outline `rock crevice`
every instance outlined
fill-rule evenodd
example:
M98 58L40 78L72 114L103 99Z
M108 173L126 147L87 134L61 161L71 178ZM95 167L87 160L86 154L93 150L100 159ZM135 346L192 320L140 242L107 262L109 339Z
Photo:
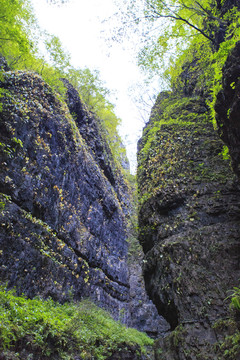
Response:
M46 83L37 74L21 71L10 71L4 59L0 58L0 65L4 71L0 84L2 90L0 120L0 248L0 281L8 284L9 288L15 287L18 294L24 293L29 299L39 295L45 298L50 297L62 303L73 299L77 301L88 297L109 311L116 319L156 337L160 333L167 332L168 326L164 319L160 318L155 307L146 295L139 261L129 263L128 256L129 221L133 211L130 186L123 172L115 160L108 143L101 121L83 104L78 93L67 80L63 80L67 90L66 102L60 99Z

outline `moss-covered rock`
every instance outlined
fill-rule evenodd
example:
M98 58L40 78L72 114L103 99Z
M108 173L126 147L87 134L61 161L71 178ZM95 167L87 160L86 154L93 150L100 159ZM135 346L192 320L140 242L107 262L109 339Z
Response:
M81 125L71 114L67 106L37 74L17 71L13 72L9 71L2 74L1 82L0 143L1 160L0 181L0 190L2 194L1 229L0 240L2 252L0 258L0 281L7 281L10 287L16 286L18 293L23 292L30 297L37 295L47 296L63 302L70 296L76 299L90 297L106 307L118 318L121 309L126 308L124 321L129 322L128 300L129 296L129 289L127 264L126 217L128 213L129 200L128 185L119 171L114 172L113 157L100 132L93 134L91 141L103 145L95 155L94 148L90 148L89 140L81 135ZM88 131L97 128L97 119L82 106L80 110L83 124L88 123ZM102 164L98 160L101 156L102 151Z
M160 94L152 111L151 117L143 132L138 149L138 184L140 205L139 210L139 238L145 252L144 265L145 284L149 295L157 307L159 312L171 325L172 334L156 343L156 359L216 359L216 345L219 340L213 325L217 320L228 317L229 300L225 301L228 295L228 290L237 285L240 275L239 264L239 240L240 194L239 187L230 166L229 159L224 154L224 146L213 127L204 99L196 97L180 97L169 92Z
M215 105L216 117L220 136L227 145L232 159L233 168L236 174L240 177L240 154L239 150L240 146L240 127L239 122L240 102L239 98L240 94L240 42L237 42L233 50L229 55L223 68L222 85L222 90L218 93Z

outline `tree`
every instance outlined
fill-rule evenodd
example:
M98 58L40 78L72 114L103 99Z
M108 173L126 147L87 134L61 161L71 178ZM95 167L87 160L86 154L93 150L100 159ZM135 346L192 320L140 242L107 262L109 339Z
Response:
M77 89L81 96L84 101L92 111L98 113L98 110L103 108L106 105L108 105L106 98L111 92L105 87L103 82L100 78L100 75L98 70L91 71L87 68L81 69L70 68L68 72L67 76L72 85Z
M91 72L88 68L84 69L74 69L70 63L70 56L64 49L58 37L49 34L41 30L36 21L30 4L30 0L0 0L0 55L6 57L8 64L12 70L17 69L28 70L36 72L41 75L48 84L64 98L66 93L66 89L60 78L67 78L79 92L81 97L88 106L90 110L96 113L102 126L101 127L105 136L108 141L116 160L120 159L123 152L121 140L118 134L117 128L120 123L120 119L116 115L114 111L114 106L108 99L110 92L105 86L97 70ZM59 0L53 1L53 3L66 2ZM43 48L45 44L45 49L41 51Z
M214 34L212 30L208 28L207 23L212 22L217 27L226 27L226 22L221 18L220 13L221 6L219 0L207 0L203 1L182 0L173 0L169 1L159 0L145 0L146 5L145 16L149 17L152 19L168 19L173 22L173 27L178 23L180 24L176 26L183 25L188 26L188 31L192 30L194 32L199 33L207 39L214 43Z
M27 27L32 23L33 19L29 2L26 0L0 0L0 7L1 11L0 18L0 53L5 56L7 56L10 54L14 54L17 56L21 56L21 55L29 52L33 46L29 38Z
M53 64L54 68L60 72L62 74L67 71L67 70L70 66L70 54L68 53L64 50L60 40L57 36L46 34L45 35L45 41L44 41L46 48L47 52L47 56L49 59L51 64Z
M136 28L140 26L142 30L142 41L143 45L139 55L139 65L144 68L150 69L153 71L163 68L167 69L165 64L169 62L169 56L174 57L187 47L193 38L197 37L199 42L209 42L213 52L218 50L220 43L224 41L227 29L232 20L239 11L235 5L235 0L230 0L232 8L230 9L224 5L225 1L221 0L129 0L128 2L124 24L124 27L132 27L134 23Z

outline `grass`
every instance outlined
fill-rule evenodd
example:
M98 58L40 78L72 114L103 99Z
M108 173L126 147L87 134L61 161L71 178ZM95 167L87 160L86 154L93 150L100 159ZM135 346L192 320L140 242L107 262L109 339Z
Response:
M105 359L115 352L130 348L134 348L138 350L139 354L145 353L145 347L153 344L153 340L147 337L147 335L139 332L135 329L127 328L118 322L114 321L108 313L87 300L77 303L66 303L62 305L50 299L44 300L38 298L32 299L28 299L23 296L18 296L12 291L7 291L5 287L0 286L0 348L6 359L10 358L6 355L11 352L12 359L22 359L21 350L27 351L29 359L33 357L35 359L72 359L76 354L84 359Z

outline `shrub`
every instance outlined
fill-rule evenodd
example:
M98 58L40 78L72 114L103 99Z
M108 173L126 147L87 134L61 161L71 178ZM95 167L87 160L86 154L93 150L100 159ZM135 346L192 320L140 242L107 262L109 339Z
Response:
M52 299L44 300L40 298L28 299L23 296L18 296L12 291L7 291L5 287L1 285L0 290L0 350L4 352L9 350L21 352L23 349L31 353L37 353L41 358L48 359L72 359L74 354L78 354L84 359L94 358L95 359L105 359L115 351L120 351L124 348L135 347L141 353L145 353L145 346L152 345L154 340L148 338L146 334L138 332L137 330L128 328L118 322L115 322L107 312L99 308L88 300L85 300L79 303L66 303L62 305L53 301Z

